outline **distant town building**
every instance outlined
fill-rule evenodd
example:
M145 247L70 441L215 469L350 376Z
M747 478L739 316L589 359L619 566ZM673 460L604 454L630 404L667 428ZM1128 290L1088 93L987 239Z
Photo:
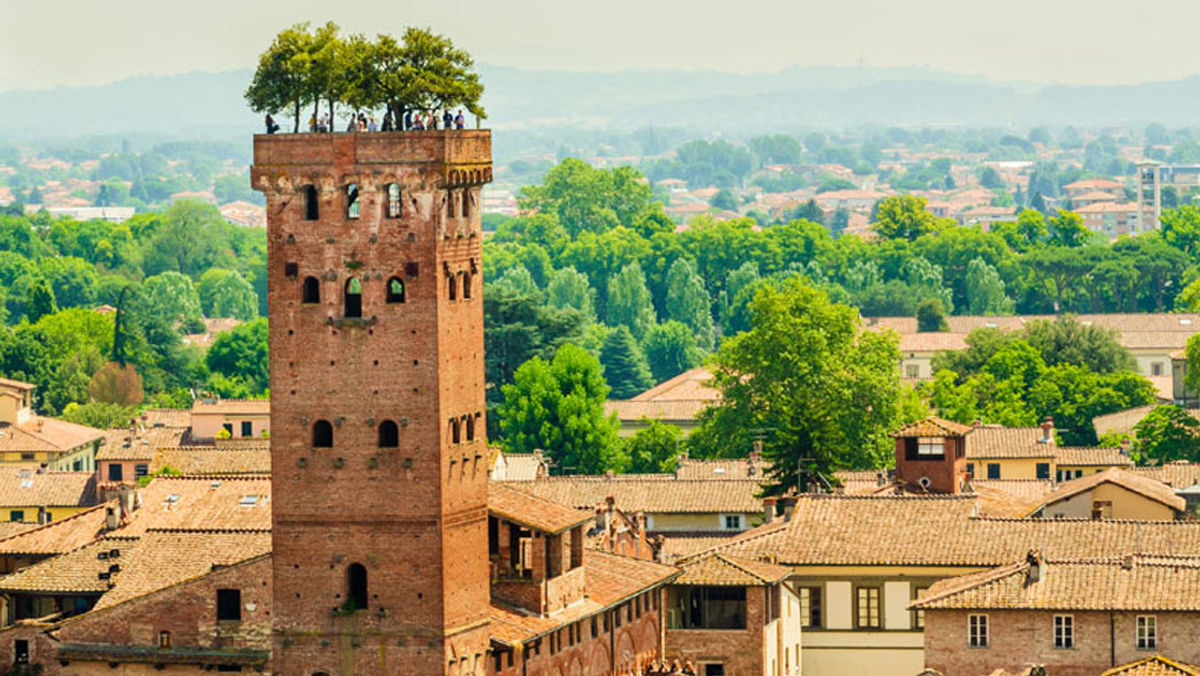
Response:
M44 209L52 216L84 221L89 220L102 220L115 223L119 223L132 218L135 212L135 207L123 207L107 206L103 207L89 206L59 206L25 205L25 214L34 214Z

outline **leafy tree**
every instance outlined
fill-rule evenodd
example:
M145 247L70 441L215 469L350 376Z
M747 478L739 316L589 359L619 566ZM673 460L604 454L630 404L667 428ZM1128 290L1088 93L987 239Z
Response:
M39 263L40 272L50 284L56 304L61 307L90 307L95 301L95 289L97 278L94 266L81 258L69 256L43 258Z
M654 383L644 354L627 328L623 326L618 326L609 332L601 348L599 355L600 362L604 370L604 376L612 391L611 396L617 399L628 399L650 388Z
M764 285L751 304L753 329L727 339L712 358L713 386L722 393L721 403L701 414L701 424L688 441L700 456L716 457L743 454L750 449L750 437L756 429L768 429L764 455L772 462L770 494L795 484L799 465L827 474L838 468L882 466L893 451L888 433L896 426L900 388L896 365L899 355L894 334L861 331L855 309L829 301L827 295L795 277L776 285Z
M1191 205L1185 205L1171 209L1164 210L1161 215L1161 234L1164 241L1188 255L1190 259L1194 261L1200 258L1200 209Z
M143 251L146 273L151 274L172 271L195 278L214 266L221 260L223 251L228 251L229 243L224 232L225 223L216 207L200 202L189 200L176 201L163 215L155 214L145 228L149 237L144 238Z
M626 266L609 280L608 287L607 314L607 324L611 326L623 326L628 328L635 338L641 340L656 322L656 317L650 292L646 285L645 276L640 266L635 262Z
M876 206L877 217L871 228L881 237L887 239L904 239L911 241L923 235L939 231L947 226L925 209L926 202L924 198L907 195L884 197Z
M1187 339L1185 350L1185 360L1186 362L1184 383L1186 390L1190 393L1200 393L1200 338L1197 338L1200 334L1194 334Z
M1061 316L1052 321L1036 320L1027 323L1022 333L1022 338L1038 351L1047 365L1068 364L1081 365L1096 373L1110 373L1118 371L1136 371L1136 362L1132 355L1119 343L1117 331L1083 323L1070 316Z
M170 321L182 321L202 317L200 298L190 278L177 272L165 272L145 280L144 297L149 304L151 311Z
M667 278L667 294L664 302L666 319L678 321L688 326L693 332L696 338L696 343L701 349L711 350L715 341L711 309L711 300L703 281L696 271L692 262L686 258L680 257L670 267Z
M993 190L1003 188L1004 184L998 173L993 167L985 166L980 173L980 185L985 188Z
M91 400L99 403L112 404L127 408L135 407L142 402L143 395L142 382L134 366L127 364L123 366L114 362L110 362L95 373L88 386L88 395Z
M981 258L974 258L968 266L967 277L967 295L969 312L974 315L1007 315L1012 313L1014 306L1012 300L1005 293L1005 284L996 269Z
M254 112L275 114L288 109L292 110L294 121L293 132L299 132L300 109L307 93L306 81L309 69L311 37L308 23L298 23L278 33L269 48L260 55L258 65L249 87L245 93L245 99Z
M785 134L774 134L774 135L754 137L749 140L750 149L762 164L799 164L804 150L795 137Z
M89 426L98 429L109 429L126 427L137 415L137 408L118 404L94 401L85 403L72 402L65 407L59 415L61 419L78 424Z
M597 316L594 305L594 291L590 286L588 277L569 266L555 271L551 276L547 291L548 299L550 306L558 309L571 308L577 311L590 323L596 321Z
M45 278L39 278L29 286L26 304L26 318L31 322L36 322L42 318L56 312L57 308L54 296L49 284Z
M259 318L240 325L229 331L219 333L214 340L205 358L208 369L217 374L246 385L252 393L261 393L266 391L269 385L268 370L268 324L266 318Z
M677 465L682 435L682 430L676 426L667 424L659 420L645 420L645 426L623 441L624 452L630 461L629 472L634 473L654 474L673 473Z
M231 317L245 321L258 317L258 299L253 287L236 271L214 268L207 271L202 275L196 288L203 314L207 317Z
M522 265L518 264L508 269L493 283L495 287L507 289L519 295L529 295L541 298L542 294L528 269Z
M661 206L653 200L651 187L643 182L642 174L632 168L596 169L581 160L569 157L548 172L541 185L523 187L517 201L523 209L557 215L557 221L571 237L577 237L584 232L602 233L619 225L639 229L661 211ZM660 229L655 223L650 229Z
M372 69L371 80L365 88L367 100L374 104L384 104L397 116L404 110L439 110L462 106L477 116L484 117L484 111L479 102L484 90L477 73L472 71L474 64L472 57L466 52L456 47L450 39L425 29L411 27L406 30L400 42L388 35L379 35L368 59Z
M1137 459L1142 462L1153 460L1159 463L1165 463L1177 460L1194 462L1200 459L1200 423L1190 412L1176 405L1160 405L1151 410L1145 417L1134 426L1134 431L1137 438Z
M739 201L732 191L726 188L722 188L711 197L710 204L713 208L730 211L736 211L740 205Z
M949 325L947 321L944 307L941 300L937 298L927 298L918 305L916 315L919 332L936 332L949 331Z
M517 368L535 356L550 359L561 344L580 341L584 321L583 316L573 308L556 309L543 303L537 296L519 293L505 287L498 287L490 283L485 287L484 304L485 377L489 404L499 401L501 388L510 383Z
M537 356L517 369L512 383L502 387L503 401L498 408L502 448L509 453L529 453L536 449L543 449L564 473L596 474L608 470L621 471L628 461L621 451L617 435L619 424L614 414L605 416L604 406L609 390L604 380L598 360L580 347L568 344L559 347L550 363Z
M1087 243L1091 236L1091 232L1084 226L1082 216L1072 211L1059 210L1057 215L1049 219L1049 225L1050 239L1053 244L1064 247L1080 247Z
M667 321L654 327L648 332L644 342L644 347L650 370L655 382L661 382L698 366L702 358L701 350L697 347L694 335L689 327L677 321Z

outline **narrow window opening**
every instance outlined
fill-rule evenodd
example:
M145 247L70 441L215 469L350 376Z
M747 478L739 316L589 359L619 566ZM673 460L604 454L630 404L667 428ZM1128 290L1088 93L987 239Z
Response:
M311 185L307 185L304 190L305 202L305 220L319 220L319 209L317 192L315 186Z
M240 590L236 589L217 589L217 619L220 621L241 621L241 599Z
M159 634L158 647L164 649L168 649L172 647L172 639L170 631L160 631Z
M386 186L386 218L400 218L402 214L402 206L400 186L396 183L391 183Z
M331 448L333 445L333 431L331 423L325 420L318 420L313 424L312 441L313 448Z
M359 189L356 183L351 183L346 186L346 217L350 219L356 219L360 217Z
M398 426L394 421L386 420L379 425L378 436L378 446L382 448L394 448L398 447Z
M320 302L320 284L317 278L312 276L308 276L303 280L302 297L302 302L311 304Z
M353 277L346 281L344 297L344 316L348 318L362 318L362 284L357 278Z
M461 441L460 436L460 429L459 422L456 418L450 421L452 443L458 444Z
M285 276L290 279L294 279L298 274L298 263L294 262L285 262Z
M452 301L457 300L457 280L455 275L447 275L448 293L448 298Z
M461 214L463 218L470 218L470 190L465 188L462 193Z
M347 610L356 610L368 608L368 596L367 571L362 564L354 563L347 568L347 594L345 606Z
M405 293L405 289L403 281L397 277L393 277L388 281L386 303L402 303L406 302Z
M462 282L462 293L464 299L470 299L472 290L472 276L470 272L464 272Z
M473 441L475 437L475 421L473 416L468 416L465 418L466 432L466 437L467 441Z

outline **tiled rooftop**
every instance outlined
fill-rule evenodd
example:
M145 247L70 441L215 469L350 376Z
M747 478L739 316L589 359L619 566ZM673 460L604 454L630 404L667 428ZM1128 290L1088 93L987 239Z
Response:
M112 572L112 566L122 568L138 545L138 538L106 537L92 542L79 548L42 561L13 573L0 577L0 591L50 594L73 593L102 593L108 591L110 584L120 578L121 572Z
M1043 498L1042 506L1047 506L1089 491L1102 484L1112 484L1179 511L1186 509L1186 501L1175 493L1171 487L1162 482L1146 476L1118 469L1108 469L1102 472L1095 473L1058 484L1057 489Z
M271 528L270 479L267 475L230 475L221 477L159 476L141 491L141 507L134 512L131 523L119 531L124 534L140 534L149 529L200 530L267 530Z
M1133 463L1132 459L1118 448L1098 447L1093 448L1085 447L1065 447L1059 446L1056 451L1056 463L1060 466L1122 466L1131 467Z
M0 555L48 555L59 554L79 548L95 540L104 532L107 507L116 505L115 500L32 529L0 540Z
M556 502L548 500L499 482L490 482L488 492L488 511L507 520L549 534L557 534L589 521L592 515Z
M547 499L579 509L591 510L612 495L618 507L627 513L642 511L648 513L745 513L762 511L762 501L756 497L759 491L759 482L754 480L730 480L726 481L673 479L672 475L618 475L613 477L579 476L559 476L522 484L522 489Z
M95 473L89 472L39 472L37 465L0 465L0 506L10 507L71 506L89 506L96 503Z
M1039 458L1053 458L1057 452L1054 444L1041 442L1043 431L1040 427L1017 428L994 425L981 425L973 428L966 437L966 457L970 459Z
M187 432L186 428L170 427L147 427L136 432L132 439L129 429L115 429L106 431L104 441L97 453L97 461L114 461L118 460L150 462L158 448L179 446Z
M53 418L35 415L21 425L0 424L0 451L49 452L66 452L102 438L104 432L93 428Z
M1156 655L1137 660L1133 662L1117 666L1104 672L1099 676L1200 676L1200 666L1186 664Z
M156 472L168 466L186 475L265 474L269 474L271 469L270 446L175 446L158 448L154 453L150 468L151 472Z
M777 583L790 575L791 568L766 562L729 556L716 552L711 552L681 563L682 573L672 584L679 585L718 586L760 586Z

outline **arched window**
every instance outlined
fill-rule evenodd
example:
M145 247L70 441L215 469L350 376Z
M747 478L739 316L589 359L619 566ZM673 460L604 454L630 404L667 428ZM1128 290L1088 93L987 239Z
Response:
M396 183L388 183L385 189L386 198L385 209L385 216L388 218L400 218L402 215L402 206L400 186Z
M475 421L474 416L465 416L466 436L467 441L473 441L475 437Z
M317 191L315 186L310 184L304 187L305 220L319 220L319 207Z
M470 299L472 291L472 276L470 272L464 272L462 278L462 295L464 299Z
M363 564L353 563L347 569L347 587L346 606L348 610L368 609L368 593L367 572Z
M331 448L333 445L333 428L330 422L325 420L318 420L313 424L312 433L312 446L315 448Z
M399 277L393 277L388 280L386 295L386 303L406 303L404 283Z
M360 211L359 195L360 196L359 188L356 183L351 183L346 186L346 217L350 219L359 219Z
M456 444L460 443L461 439L460 434L460 426L457 418L450 421L451 441Z
M317 277L308 276L303 280L302 299L302 303L320 303L320 285Z
M470 217L470 188L464 188L462 194L461 214L465 219Z
M457 280L456 276L452 274L447 274L448 296L449 300L453 301L457 299Z
M386 420L379 425L378 432L378 446L382 448L394 448L398 447L398 426L394 421Z
M358 318L362 317L362 288L361 283L356 277L352 277L346 282L344 296L344 317L351 318Z

